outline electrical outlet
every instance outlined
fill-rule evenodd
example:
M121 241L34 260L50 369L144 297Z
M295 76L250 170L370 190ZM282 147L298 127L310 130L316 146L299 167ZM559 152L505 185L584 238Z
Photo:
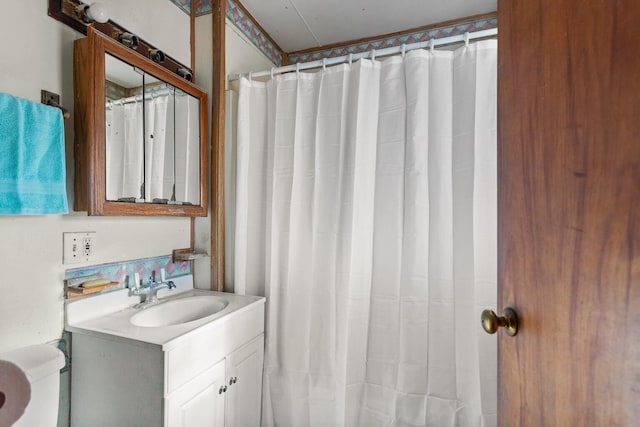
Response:
M63 235L63 264L71 264L92 261L94 256L95 232L65 232Z

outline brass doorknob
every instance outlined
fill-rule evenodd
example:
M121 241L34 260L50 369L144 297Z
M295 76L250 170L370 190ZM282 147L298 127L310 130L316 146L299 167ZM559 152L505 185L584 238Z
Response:
M481 319L483 329L490 334L496 333L499 327L504 327L506 333L510 336L515 336L518 331L518 318L516 312L511 308L506 308L502 312L503 316L497 316L495 312L487 309L482 312Z

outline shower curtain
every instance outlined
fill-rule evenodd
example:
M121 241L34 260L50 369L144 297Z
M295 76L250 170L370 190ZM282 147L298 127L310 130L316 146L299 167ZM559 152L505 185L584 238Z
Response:
M413 51L381 61L364 60L311 73L295 73L278 76L265 83L241 79L238 104L235 292L267 296L267 312L262 423L266 426L495 426L497 393L496 340L482 331L479 320L481 310L496 306L497 243L496 178L496 89L497 45L495 39L464 46L455 51Z

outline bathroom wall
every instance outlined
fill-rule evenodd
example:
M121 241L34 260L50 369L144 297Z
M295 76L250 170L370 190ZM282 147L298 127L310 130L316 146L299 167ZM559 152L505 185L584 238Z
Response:
M92 264L170 254L173 248L188 247L190 243L190 220L182 218L87 217L86 213L73 212L68 215L38 216L0 216L0 322L0 352L27 345L48 342L60 338L63 326L63 274L65 269L80 266L84 264L62 265L62 233L70 231L96 231L95 259ZM42 0L3 2L0 23L3 38L0 42L0 91L38 102L41 88L61 94L62 104L72 111L72 118L65 123L69 198L70 206L73 202L73 160L72 156L73 130L73 40L82 36L47 15L48 1ZM189 17L169 1L145 0L102 0L114 20L186 64L190 63Z
M190 219L183 218L90 217L80 211L65 215L41 216L0 216L0 258L0 352L27 345L53 341L61 336L63 325L63 276L65 269L110 262L170 254L172 249L190 246ZM73 204L73 40L83 36L47 15L48 0L4 1L0 21L3 36L0 42L0 91L38 102L41 88L61 94L61 103L72 112L72 117L65 122L67 161L67 184L70 208ZM102 0L108 9L112 19L185 64L190 65L190 23L188 15L169 1L147 0ZM227 67L230 72L243 72L271 67L271 62L232 25L227 24ZM62 233L71 231L96 231L95 259L91 263L62 265ZM198 84L209 90L211 85L211 14L196 19L196 48ZM209 218L199 218L196 224L196 247L209 251L210 239ZM209 287L209 258L197 261L195 272L199 287Z

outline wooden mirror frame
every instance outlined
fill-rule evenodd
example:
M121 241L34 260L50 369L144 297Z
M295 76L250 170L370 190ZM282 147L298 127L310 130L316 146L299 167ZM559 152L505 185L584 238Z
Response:
M147 58L89 27L87 31L87 37L74 41L74 98L75 132L74 152L75 156L75 188L74 211L87 211L89 215L122 216L207 216L208 206L208 170L207 93L195 85L153 62ZM199 100L200 135L200 205L175 205L110 201L106 200L106 143L105 120L105 61L106 53L144 71L194 97Z

